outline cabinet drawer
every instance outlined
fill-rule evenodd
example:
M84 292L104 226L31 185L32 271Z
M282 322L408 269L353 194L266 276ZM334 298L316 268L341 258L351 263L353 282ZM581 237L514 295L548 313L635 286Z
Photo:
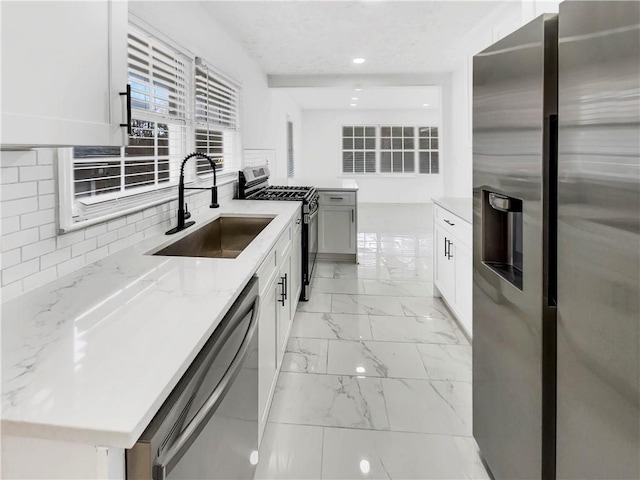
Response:
M278 240L276 245L277 255L277 265L280 266L283 260L289 253L291 247L292 239L292 225L290 224L281 235Z
M319 201L320 205L326 206L331 205L355 205L355 192L345 192L336 191L332 192L320 192L320 196Z
M277 273L277 248L272 248L268 255L258 269L256 273L258 277L259 281L259 292L260 296L265 296L265 289L271 282Z
M435 224L441 227L449 233L457 237L470 248L472 244L472 225L458 216L435 204L434 214Z

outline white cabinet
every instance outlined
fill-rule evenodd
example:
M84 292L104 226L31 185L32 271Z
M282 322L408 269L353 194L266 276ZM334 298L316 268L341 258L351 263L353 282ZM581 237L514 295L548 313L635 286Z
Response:
M357 203L356 192L329 191L320 193L319 204L318 237L318 253L324 258L331 258L355 260L357 247Z
M259 438L262 438L276 384L279 371L286 348L301 289L301 229L296 229L298 214L280 236L276 244L257 271L260 292L259 355L258 373L259 379Z
M434 277L435 295L443 298L468 334L472 336L472 227L470 223L436 204L434 208Z
M126 140L126 129L119 126L126 121L126 97L118 94L126 91L127 77L127 2L119 0L101 0L89 2L54 1L50 2L3 2L1 23L2 105L2 145L122 145Z

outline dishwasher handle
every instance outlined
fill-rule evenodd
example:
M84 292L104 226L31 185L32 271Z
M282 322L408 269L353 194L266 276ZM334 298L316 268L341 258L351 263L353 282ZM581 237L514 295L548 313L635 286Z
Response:
M216 387L190 422L182 431L171 446L158 460L154 467L154 480L166 480L168 471L169 473L195 440L224 398L231 387L241 368L243 363L249 352L249 347L257 329L259 312L259 296L255 297L252 309L252 314L249 327L245 336L229 367Z

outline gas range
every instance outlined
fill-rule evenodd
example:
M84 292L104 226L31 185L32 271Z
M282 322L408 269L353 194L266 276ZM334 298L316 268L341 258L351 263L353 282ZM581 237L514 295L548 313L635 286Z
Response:
M268 165L257 167L248 167L239 172L238 198L249 200L264 200L297 201L302 202L301 249L301 261L302 289L300 300L307 301L310 297L310 287L311 279L316 260L318 245L318 194L315 187L309 186L272 186L268 185L269 173Z
M318 194L315 187L309 186L269 186L268 181L270 172L266 165L258 167L249 167L239 172L239 179L238 198L242 199L257 200L270 200L299 201L303 202L303 214L310 215L317 211L318 207Z

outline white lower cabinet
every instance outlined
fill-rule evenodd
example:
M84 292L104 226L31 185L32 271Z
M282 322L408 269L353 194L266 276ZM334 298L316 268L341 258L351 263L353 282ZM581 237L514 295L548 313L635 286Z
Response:
M300 230L295 228L295 219L282 234L274 247L257 271L260 289L259 358L258 370L259 382L259 439L261 440L267 421L272 398L274 393L279 371L286 348L301 289L301 238Z
M458 216L437 205L434 208L434 278L435 294L443 298L469 336L472 336L472 225Z
M351 255L355 257L357 245L357 192L326 191L319 194L318 241L318 253L322 255Z

